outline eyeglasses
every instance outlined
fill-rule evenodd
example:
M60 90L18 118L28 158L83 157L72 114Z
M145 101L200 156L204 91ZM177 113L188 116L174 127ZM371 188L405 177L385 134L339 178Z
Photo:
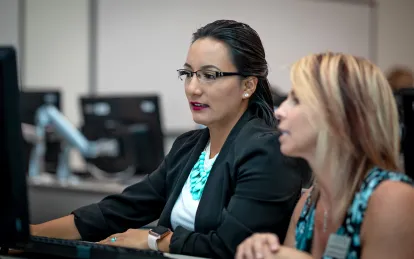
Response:
M185 69L179 69L178 71L177 69L179 79L186 82L187 84L191 79L194 74L195 74L200 82L206 83L210 83L215 81L215 80L220 77L231 76L239 75L237 76L245 76L245 75L235 72L222 72L207 70L203 70L193 71L195 72Z

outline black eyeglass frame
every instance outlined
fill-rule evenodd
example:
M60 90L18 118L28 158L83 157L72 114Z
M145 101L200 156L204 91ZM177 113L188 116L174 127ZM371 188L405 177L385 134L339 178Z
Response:
M233 76L237 76L248 77L248 75L246 75L236 72L225 72L209 70L201 69L202 70L193 71L186 69L178 69L177 72L179 73L179 77L181 76L180 72L185 72L189 73L191 78L192 78L194 74L197 76L197 73L200 72L204 72L215 73L215 79L220 78L218 77Z

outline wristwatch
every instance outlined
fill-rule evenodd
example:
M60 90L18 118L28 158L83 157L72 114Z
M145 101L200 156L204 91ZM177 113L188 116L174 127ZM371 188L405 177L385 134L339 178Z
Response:
M158 248L157 241L162 239L170 233L171 233L171 230L165 227L161 226L157 226L156 228L150 229L148 237L148 245L151 250L159 251L158 250Z

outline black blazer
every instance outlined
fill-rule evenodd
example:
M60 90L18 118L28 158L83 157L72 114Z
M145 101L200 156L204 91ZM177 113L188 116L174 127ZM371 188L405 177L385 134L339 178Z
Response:
M283 241L288 227L291 215L301 192L302 179L300 170L283 157L280 151L277 132L265 124L263 120L247 111L231 131L212 168L196 213L194 232L178 226L174 231L170 246L170 253L216 258L233 258L239 243L255 232L274 232ZM112 234L126 231L130 228L139 228L159 218L159 224L171 228L170 218L172 209L186 181L193 166L209 140L209 129L189 131L177 138L168 154L158 169L139 182L127 188L120 194L109 196L98 203L83 207L73 212L77 228L83 240L96 241L101 240Z

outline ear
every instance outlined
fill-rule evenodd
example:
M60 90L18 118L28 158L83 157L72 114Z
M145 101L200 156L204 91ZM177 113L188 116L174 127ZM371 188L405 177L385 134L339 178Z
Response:
M255 91L258 83L258 78L256 77L249 77L245 79L244 79L242 83L243 89L243 99L247 99L251 97Z

